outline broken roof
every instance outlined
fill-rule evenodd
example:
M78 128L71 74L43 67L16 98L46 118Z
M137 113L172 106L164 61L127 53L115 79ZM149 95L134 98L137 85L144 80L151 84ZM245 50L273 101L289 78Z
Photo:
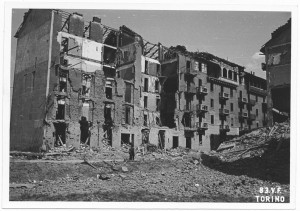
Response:
M279 27L271 33L271 39L264 44L261 48L260 51L263 53L265 53L265 48L264 50L265 46L267 46L268 45L270 41L277 37L283 32L290 28L291 28L291 17L285 24Z

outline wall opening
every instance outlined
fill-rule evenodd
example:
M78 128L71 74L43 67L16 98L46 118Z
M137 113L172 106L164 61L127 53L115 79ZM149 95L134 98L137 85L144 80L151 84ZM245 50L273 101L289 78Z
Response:
M142 144L145 144L149 143L149 132L151 132L147 129L143 129L141 130L142 134Z
M108 99L112 99L112 87L105 87L106 98Z
M144 108L147 108L148 106L148 97L146 96L144 96Z
M65 119L65 101L64 99L60 99L57 101L58 105L56 112L56 118L57 120L61 120Z
M144 78L144 92L148 92L148 85L149 83L148 78Z
M165 149L165 131L163 130L159 130L158 137L159 148L161 149Z
M55 141L54 146L63 146L61 145L66 144L66 124L64 122L61 122L57 123L53 123L55 130Z
M176 148L180 145L179 144L178 136L173 136L173 141L172 148Z
M186 137L186 148L191 149L191 137Z
M59 91L62 92L66 92L67 90L67 74L68 76L67 72L61 71L60 70L59 77Z
M121 133L121 144L128 144L129 146L130 142L130 134L125 133Z
M148 117L145 113L144 116L144 124L143 122L144 126L146 126L147 128L148 124L148 118L146 117Z
M159 81L157 79L155 82L155 92L159 92Z

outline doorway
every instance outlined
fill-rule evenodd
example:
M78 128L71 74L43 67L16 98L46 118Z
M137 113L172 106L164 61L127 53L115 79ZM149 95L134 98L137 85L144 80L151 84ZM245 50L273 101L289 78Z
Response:
M165 149L165 131L164 130L160 130L158 134L158 140L159 148L161 149Z
M191 149L191 137L186 137L186 148Z
M178 137L179 136L173 136L173 144L172 148L177 148L179 144Z

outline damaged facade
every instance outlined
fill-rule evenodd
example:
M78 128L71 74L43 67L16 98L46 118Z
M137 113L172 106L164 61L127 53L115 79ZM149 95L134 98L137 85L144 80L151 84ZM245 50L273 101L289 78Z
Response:
M275 122L282 122L286 120L289 116L290 112L290 98L291 64L291 19L289 19L287 23L277 29L272 33L271 38L268 42L264 44L260 50L265 56L265 63L262 63L262 69L266 71L267 87L267 93L268 115L268 124L271 125Z
M88 142L91 147L101 147L103 138L107 139L112 147L119 148L123 144L134 143L135 147L145 143L154 144L163 149L182 147L206 151L216 149L220 143L230 136L238 135L250 129L264 126L266 122L266 85L264 80L244 71L243 67L207 53L191 54L164 47L160 43L154 44L145 40L139 35L125 26L115 29L103 25L100 19L95 16L91 22L85 22L82 15L75 13L71 14L60 10L30 10L24 15L24 20L15 36L18 39L13 98L12 100L10 150L38 151L44 143L51 148L58 142L79 147L81 135L79 120L84 116L90 123L90 137Z

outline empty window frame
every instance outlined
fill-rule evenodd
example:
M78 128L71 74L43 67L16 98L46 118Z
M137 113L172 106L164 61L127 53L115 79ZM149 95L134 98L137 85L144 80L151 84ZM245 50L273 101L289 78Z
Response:
M144 108L147 108L148 106L148 97L146 96L144 96Z
M130 107L125 107L125 124L130 124L131 120L130 122L131 117L130 119L131 116L130 113L131 113L130 111Z
M66 92L67 90L67 74L68 76L67 72L63 71L60 71L59 76L59 91L62 92Z
M65 100L63 99L57 99L57 103L56 118L57 120L61 120L65 119Z
M148 117L145 113L144 116L144 120L143 124L144 126L148 126Z
M210 83L210 91L214 91L214 84L212 83Z
M214 115L211 115L211 124L214 124Z
M107 100L108 99L112 99L112 87L105 87L105 92Z
M211 108L214 108L214 99L211 99L211 103L210 104Z
M90 95L91 82L92 76L87 74L82 74L82 95L86 97L89 97Z
M160 109L160 99L158 98L156 98L156 111L159 111Z
M144 78L144 92L148 92L149 80L148 78Z
M157 79L155 82L155 92L159 92L159 81Z

